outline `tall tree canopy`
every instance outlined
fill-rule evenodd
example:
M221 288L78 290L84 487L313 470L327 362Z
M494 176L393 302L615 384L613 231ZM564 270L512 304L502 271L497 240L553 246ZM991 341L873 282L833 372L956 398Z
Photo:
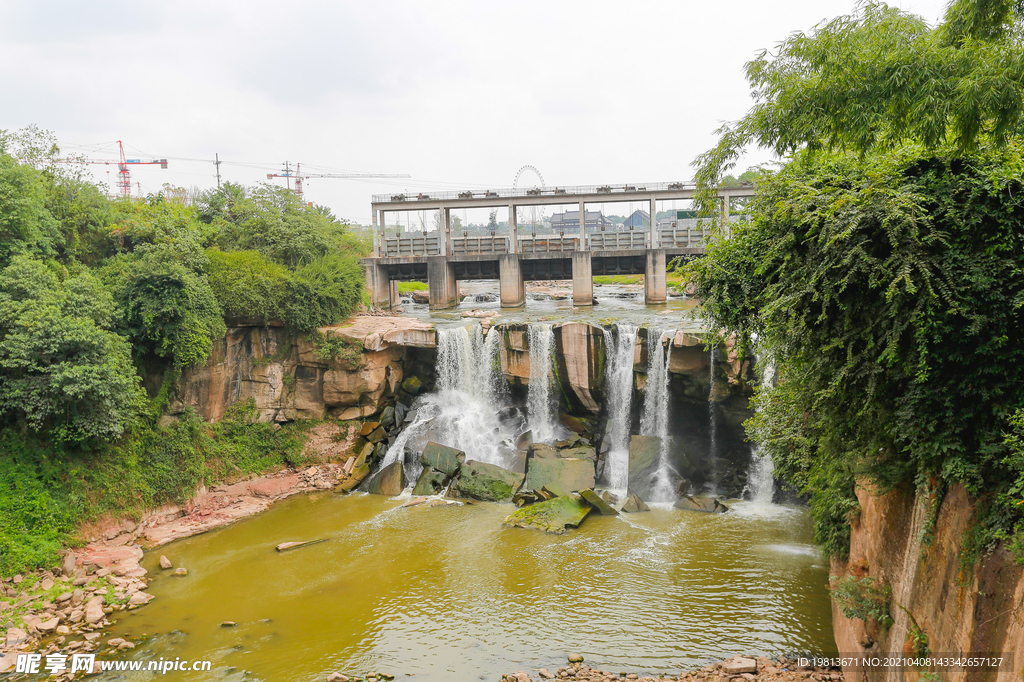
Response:
M829 555L842 556L849 550L849 520L856 511L855 483L866 478L883 490L908 484L941 495L951 483L964 483L980 504L968 544L967 563L996 541L1012 537L1024 548L1024 459L1019 455L1024 428L1024 148L1021 132L1023 57L1018 5L995 0L959 0L950 7L945 23L932 30L917 18L877 3L784 42L774 56L763 54L747 67L757 105L743 120L725 128L719 144L700 158L701 201L708 207L718 181L748 143L768 146L785 157L780 171L762 171L748 221L730 224L730 238L717 240L691 268L706 315L717 328L756 342L756 352L777 362L779 387L758 392L751 434L775 460L779 475L810 496L818 540Z

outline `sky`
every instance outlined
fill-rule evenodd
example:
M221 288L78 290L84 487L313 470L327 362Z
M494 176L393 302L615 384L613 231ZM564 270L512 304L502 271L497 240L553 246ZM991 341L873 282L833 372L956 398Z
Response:
M519 169L528 164L539 170L546 186L691 180L693 158L712 146L720 123L741 118L752 105L742 66L789 35L854 10L854 0L626 1L368 1L256 0L94 1L0 0L0 129L16 130L32 124L53 132L65 150L98 159L116 159L118 140L123 140L128 158L168 158L168 168L132 167L133 190L158 192L164 184L205 189L216 186L214 159L219 154L222 180L250 184L263 181L287 162L302 164L303 172L409 174L408 179L309 179L304 199L330 207L337 216L368 225L372 194L511 187ZM938 23L946 0L897 0L889 3ZM739 168L771 160L765 151L752 149ZM113 186L115 172L95 164L94 177ZM528 170L519 186L540 184Z

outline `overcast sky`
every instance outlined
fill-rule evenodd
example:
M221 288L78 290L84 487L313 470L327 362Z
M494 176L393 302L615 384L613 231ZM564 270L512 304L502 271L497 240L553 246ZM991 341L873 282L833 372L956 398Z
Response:
M711 146L719 123L741 117L752 105L742 71L744 63L786 37L853 9L854 0L732 0L728 2L564 1L466 2L444 0L331 2L263 0L90 1L0 0L0 128L17 129L32 123L54 132L65 148L100 158L116 158L116 139L124 140L129 157L168 157L169 169L143 166L131 171L146 193L167 184L214 187L214 153L220 154L222 179L249 184L260 181L287 160L313 172L352 171L410 174L412 179L359 181L322 178L306 182L306 199L331 207L337 215L368 224L371 194L402 190L510 187L520 166L537 166L547 186L691 179L693 157ZM899 0L893 3L934 23L941 17L945 0ZM98 181L114 180L104 166L95 166ZM750 164L768 159L756 151L747 158Z

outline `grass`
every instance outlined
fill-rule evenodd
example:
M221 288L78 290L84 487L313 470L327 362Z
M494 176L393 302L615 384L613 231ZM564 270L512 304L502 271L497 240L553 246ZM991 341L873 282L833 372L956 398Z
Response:
M428 289L428 285L423 282L398 282L398 289L399 293L410 293L414 291L423 291Z
M7 429L0 437L0 576L10 576L23 571L56 565L60 548L82 541L74 535L79 524L107 516L139 518L145 511L166 503L182 503L192 496L199 484L226 481L302 463L309 422L293 422L280 427L256 422L255 404L251 401L233 406L224 420L216 424L205 424L197 415L185 413L176 423L166 426L141 424L117 443L78 451Z
M644 275L618 275L614 276L602 275L592 277L594 285L629 285L642 284L644 281Z

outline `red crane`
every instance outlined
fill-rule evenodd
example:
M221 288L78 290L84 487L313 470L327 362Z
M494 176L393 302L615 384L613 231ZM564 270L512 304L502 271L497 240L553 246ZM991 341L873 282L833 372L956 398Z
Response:
M301 174L301 164L297 163L294 173L291 169L290 162L286 161L283 169L281 173L267 173L267 179L278 178L285 178L289 189L291 189L291 179L295 178L295 190L301 201L303 194L302 180L313 178L330 178L351 179L374 178L410 178L411 176L407 174L382 174L360 173L325 174Z
M168 168L168 159L143 160L139 159L127 159L125 153L122 141L118 140L119 150L119 160L114 160L79 158L75 159L69 159L65 162L74 163L113 165L118 165L118 186L120 190L119 194L127 199L131 193L130 165L159 165L163 169Z

